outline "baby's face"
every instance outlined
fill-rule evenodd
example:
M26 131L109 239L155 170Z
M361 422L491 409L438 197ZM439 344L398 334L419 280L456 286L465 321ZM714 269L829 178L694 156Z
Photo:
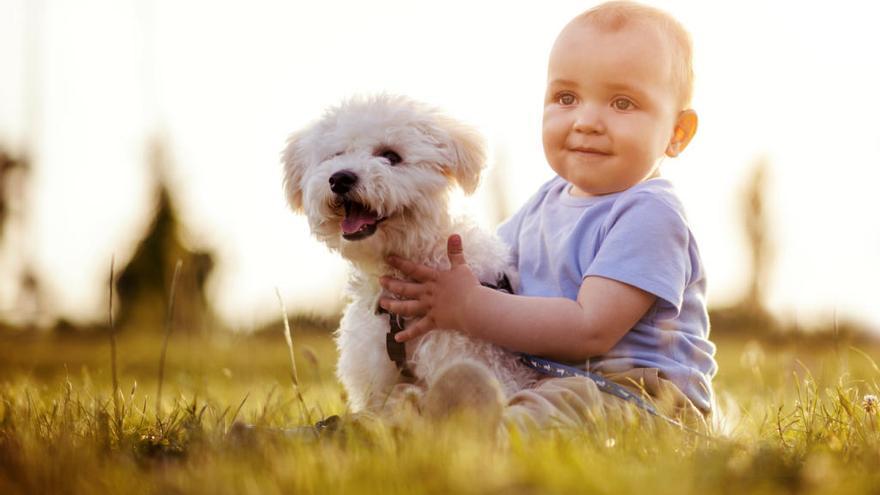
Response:
M573 24L566 28L556 42L550 56L543 119L543 141L546 158L554 171L573 185L572 195L600 195L621 191L656 175L660 159L666 151L672 137L678 112L678 95L673 83L671 68L671 50L667 41L651 29L629 26L615 32L591 26Z

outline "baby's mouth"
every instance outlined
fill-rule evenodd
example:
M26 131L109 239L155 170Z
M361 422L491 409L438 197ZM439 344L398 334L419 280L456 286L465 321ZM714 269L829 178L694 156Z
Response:
M576 147L571 149L572 151L583 154L595 156L607 156L611 154L610 152L594 148L586 147Z
M385 220L387 217L379 218L378 213L372 210L368 207L360 203L346 199L343 199L342 205L344 210L344 216L341 223L342 235L344 239L351 241L356 241L364 239L371 236L376 232L378 224Z

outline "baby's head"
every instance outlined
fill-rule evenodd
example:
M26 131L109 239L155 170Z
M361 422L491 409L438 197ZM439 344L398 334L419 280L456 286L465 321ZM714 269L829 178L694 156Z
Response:
M689 108L693 81L690 40L688 34L676 20L661 10L628 2L608 2L577 16L562 30L551 51L548 67L548 78L544 104L543 139L545 154L554 171L573 185L571 194L593 196L622 191L658 174L659 163L664 156L676 156L684 150L697 130L697 114Z

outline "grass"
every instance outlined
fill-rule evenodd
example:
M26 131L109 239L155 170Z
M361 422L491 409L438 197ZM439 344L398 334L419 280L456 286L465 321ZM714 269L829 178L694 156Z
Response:
M282 331L263 336L171 334L167 351L161 404L156 408L162 334L126 331L117 337L118 393L114 398L109 343L105 335L98 337L24 337L0 339L0 493L338 493L672 493L880 493L880 439L877 410L864 402L865 395L880 395L876 348L863 344L859 349L834 340L764 342L724 337L718 340L720 373L714 384L727 418L724 433L708 441L651 421L634 424L613 419L578 431L512 432L493 442L466 423L430 424L416 421L404 428L346 416L343 393L333 377L334 351L327 329L296 326L294 332L298 387L291 383L291 360ZM342 427L316 435L279 432L337 414L343 416ZM261 435L240 435L232 425L238 420L263 427Z

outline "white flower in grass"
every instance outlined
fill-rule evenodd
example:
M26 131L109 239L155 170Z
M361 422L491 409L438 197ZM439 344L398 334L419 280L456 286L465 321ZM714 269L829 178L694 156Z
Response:
M867 394L863 396L862 405L865 411L869 414L875 414L878 410L878 396L871 394Z

